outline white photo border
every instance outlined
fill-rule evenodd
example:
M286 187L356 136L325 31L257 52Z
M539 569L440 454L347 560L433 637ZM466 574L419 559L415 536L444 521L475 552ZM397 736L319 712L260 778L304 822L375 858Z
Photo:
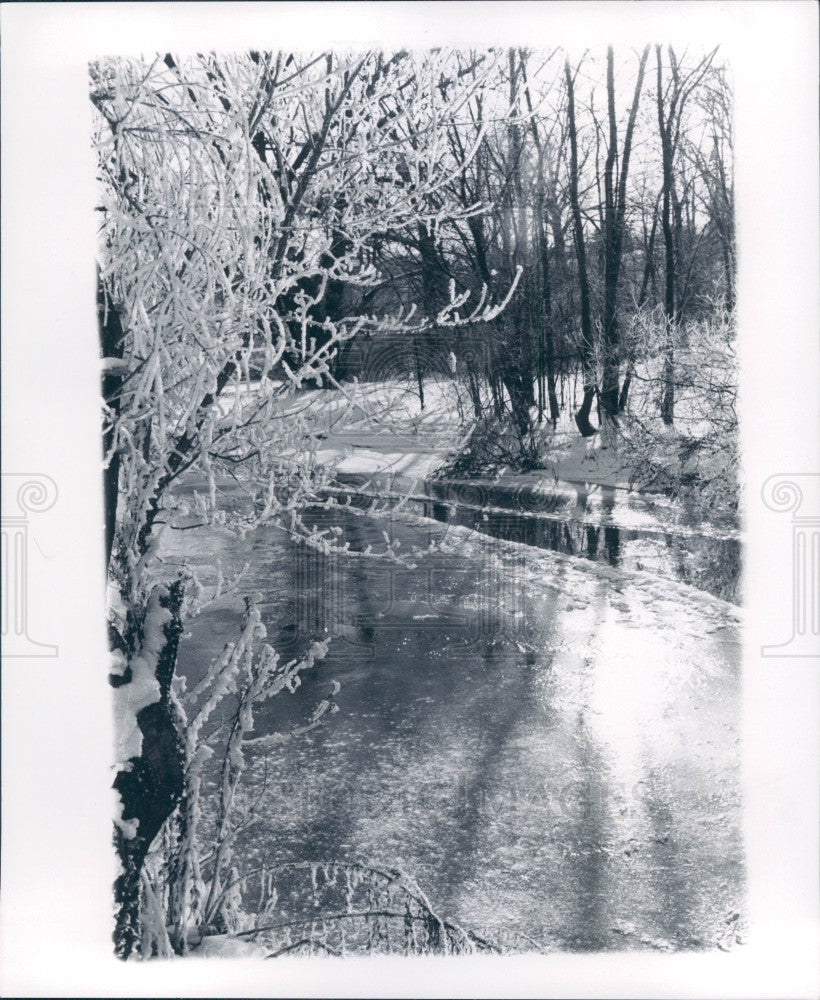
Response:
M32 523L29 623L32 637L60 647L55 658L7 659L2 663L2 894L0 898L0 992L4 996L366 996L713 997L814 996L818 989L818 760L820 659L762 658L760 647L786 639L792 601L790 527L761 501L761 485L770 475L817 472L820 452L818 254L817 6L810 2L464 2L431 3L3 3L2 8L2 471L50 475L60 491L55 506ZM90 143L87 61L101 54L295 47L563 45L580 50L609 42L635 48L648 41L722 45L735 80L737 105L736 177L739 251L745 554L744 773L751 921L748 943L730 954L615 954L501 958L233 961L121 963L111 953L111 719L104 639L98 352L94 299L94 161Z

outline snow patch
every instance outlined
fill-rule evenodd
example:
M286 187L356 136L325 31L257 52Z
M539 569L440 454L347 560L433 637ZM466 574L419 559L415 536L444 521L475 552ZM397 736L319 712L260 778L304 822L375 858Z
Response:
M190 954L195 957L220 958L267 958L269 954L267 950L260 945L225 934L226 935L210 935L202 938L199 944L192 948Z
M139 823L138 818L135 818L128 820L117 819L115 819L115 824L121 831L125 839L134 839L137 835Z
M114 690L114 706L116 745L116 761L123 762L141 754L142 736L137 720L138 712L160 700L161 692L156 676L157 663L166 641L164 629L171 620L171 612L160 605L160 598L168 593L165 587L156 587L150 597L144 623L144 638L139 654L130 661L132 679Z

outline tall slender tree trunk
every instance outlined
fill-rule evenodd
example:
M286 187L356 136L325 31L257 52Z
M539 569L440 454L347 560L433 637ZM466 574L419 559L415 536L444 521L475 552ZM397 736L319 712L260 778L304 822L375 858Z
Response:
M619 364L617 312L617 294L620 263L618 213L615 188L615 165L618 154L617 131L614 90L613 48L609 46L607 50L607 87L609 138L604 170L604 287L601 403L605 418L616 421L619 384Z
M416 374L421 410L425 410L424 385L422 368L418 337L413 336L413 351L415 374Z
M671 426L674 419L674 346L675 307L675 269L674 236L672 221L672 201L674 180L672 166L672 130L674 114L674 105L670 109L669 116L665 115L663 81L663 61L661 45L656 45L657 77L657 111L662 157L662 200L661 219L664 242L664 262L665 270L664 293L664 357L662 378L661 415L664 424Z
M547 234L545 179L546 162L535 118L528 84L525 53L520 49L519 56L527 108L530 115L530 127L538 155L538 182L537 215L535 235L537 241L536 254L537 258L536 269L540 263L540 290L538 314L538 338L537 345L538 367L538 411L540 424L544 411L546 374L546 392L550 408L550 420L555 428L560 414L556 391L552 307L552 285Z
M573 74L567 59L565 69L568 103L568 127L570 142L570 198L572 214L580 296L581 330L581 356L584 378L583 401L574 418L582 436L588 437L596 433L596 429L590 422L591 409L597 389L597 381L595 371L594 343L590 303L590 296L582 218L580 208L578 184L578 157Z
M539 229L539 256L541 267L541 313L539 327L539 365L541 376L541 404L543 408L543 377L545 368L547 397L549 404L551 423L556 427L560 412L556 390L555 358L552 315L551 273L544 220L541 214Z
M607 94L609 137L604 172L604 286L601 402L605 420L616 424L620 407L619 389L620 369L620 333L618 323L618 296L626 207L626 191L634 130L649 47L645 48L640 58L638 74L625 133L619 173L617 172L618 154L618 142L614 79L614 54L611 45L607 50Z

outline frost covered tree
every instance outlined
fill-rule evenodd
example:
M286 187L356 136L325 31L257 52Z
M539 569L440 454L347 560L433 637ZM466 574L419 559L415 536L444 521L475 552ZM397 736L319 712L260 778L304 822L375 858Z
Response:
M195 472L208 484L196 507L200 519L242 531L278 516L315 545L326 543L303 524L299 511L322 490L328 476L313 460L314 433L307 419L283 414L283 403L303 386L333 379L332 362L339 346L366 328L416 336L430 322L411 309L380 318L356 309L356 293L380 281L369 247L374 237L437 224L429 215L433 192L451 180L452 163L443 156L445 131L481 78L457 79L442 93L440 54L286 55L253 52L232 57L159 55L152 60L105 58L90 67L99 180L98 314L103 364L106 532L109 584L109 624L115 709L117 818L114 840L121 868L116 885L115 952L124 958L157 947L145 935L145 911L164 934L168 901L145 896L144 866L150 847L175 810L182 811L205 709L190 718L173 682L184 619L197 610L204 596L191 570L170 575L157 556L175 486ZM269 647L253 652L264 631L251 605L245 631L212 667L206 713L228 692L241 699L270 696L325 649L317 642L299 664L282 665ZM453 296L434 319L441 325L494 316L500 307L465 309L466 295ZM239 510L224 508L217 485L224 475L242 483L244 502ZM239 761L249 716L240 714L239 744L230 760ZM191 901L181 901L181 934ZM229 768L223 789L237 779ZM343 304L345 288L355 308Z
M435 221L372 243L374 256L392 278L373 295L383 301L419 301L432 312L445 300L450 279L460 288L485 284L492 295L505 294L520 267L515 294L497 322L425 343L434 367L452 346L481 442L478 452L525 469L541 461L542 424L546 411L556 427L562 407L574 412L578 429L585 438L598 432L592 413L596 400L603 441L614 446L627 428L630 393L638 377L630 330L634 317L675 300L674 321L705 318L718 296L731 308L734 264L731 177L731 98L717 54L665 53L660 81L652 70L652 49L618 52L611 47L576 55L563 51L456 52L440 68L439 90L446 92L452 81L481 77L448 130L451 182L430 192L426 212ZM665 412L674 401L674 334L665 340L669 363Z
M532 407L538 406L537 420L542 419L549 385L551 418L557 419L550 295L549 261L546 246L546 217L553 207L555 188L550 175L552 164L551 134L557 116L542 106L549 83L549 56L533 61L523 49L499 53L468 51L454 53L443 67L438 89L448 95L455 81L475 80L478 85L468 89L462 112L446 131L451 181L431 194L429 212L437 218L436 227L424 226L380 248L380 255L406 283L393 289L421 300L429 314L447 302L448 283L453 280L459 288L486 287L495 301L515 290L509 305L493 324L480 328L434 331L439 340L426 345L434 356L438 347L439 365L450 348L455 352L474 418L480 422L491 411L495 419L511 425L522 444L532 430Z
M705 57L690 71L683 67L673 48L668 46L669 80L664 82L664 60L661 45L655 45L657 78L656 101L661 151L663 181L661 189L662 205L661 218L664 248L664 296L663 301L667 343L664 370L664 383L662 405L662 417L665 424L673 424L675 399L674 350L674 327L680 320L681 307L679 286L682 276L681 232L683 227L683 211L682 200L676 184L675 162L681 142L686 104L708 70L714 58L714 51Z

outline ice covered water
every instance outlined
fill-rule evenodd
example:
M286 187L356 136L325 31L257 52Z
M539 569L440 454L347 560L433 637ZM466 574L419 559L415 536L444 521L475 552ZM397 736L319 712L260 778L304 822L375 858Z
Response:
M314 637L333 635L328 657L305 677L296 694L282 694L257 713L257 731L285 730L304 720L335 679L339 712L308 733L251 762L244 790L252 798L267 784L259 821L237 841L237 856L248 871L279 862L347 860L401 868L416 878L441 915L514 950L726 947L735 940L743 892L739 789L739 648L736 619L716 602L662 584L654 589L610 569L520 545L512 547L442 524L397 516L388 526L405 550L447 537L445 548L410 568L305 550L276 527L261 528L241 541L206 531L180 533L186 550L206 570L220 553L227 566L251 563L242 591L260 591L269 641L286 657L299 655ZM241 621L241 597L224 597L193 623L179 653L181 670L194 679ZM316 524L335 524L357 551L379 546L386 523L350 512L315 512Z

